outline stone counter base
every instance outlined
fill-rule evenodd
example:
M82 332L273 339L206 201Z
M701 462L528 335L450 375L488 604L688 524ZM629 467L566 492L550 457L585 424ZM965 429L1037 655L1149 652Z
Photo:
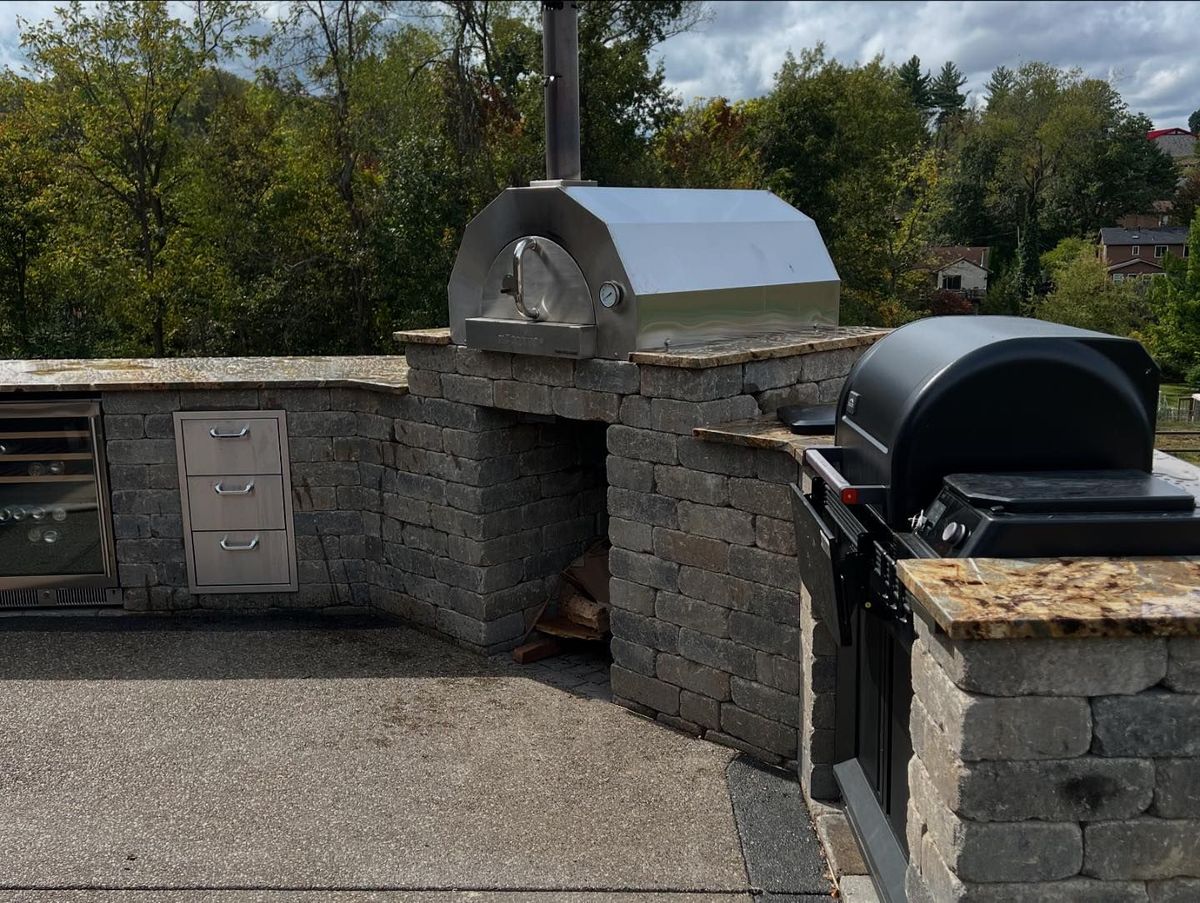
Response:
M911 724L915 754L910 763L908 892L911 903L1050 901L1054 903L1106 903L1110 901L1180 901L1200 899L1200 637L952 641L920 622L912 662L914 697Z
M781 451L715 444L693 437L695 427L768 414L782 403L832 401L864 343L699 369L603 360L574 361L489 353L452 345L412 344L407 349L407 392L344 387L113 391L102 393L112 485L119 575L126 608L139 609L310 607L353 604L381 609L485 654L510 649L525 637L556 587L560 570L599 535L611 539L613 694L622 705L677 728L713 739L777 764L797 764L811 797L836 797L832 774L833 650L824 628L801 603L788 485L800 477L796 459ZM300 588L298 593L193 595L187 589L172 412L279 409L287 411Z
M695 427L761 415L786 402L833 401L849 368L867 346L818 351L799 357L731 364L700 370L603 360L571 361L482 352L453 345L410 344L406 350L413 403L408 413L429 443L437 444L436 426L446 427L447 412L487 419L501 444L513 435L513 413L553 419L573 432L594 424L606 460L608 537L612 541L612 692L618 703L674 727L742 749L766 761L791 764L799 760L806 785L815 796L836 796L832 775L832 651L810 614L802 620L788 484L799 479L798 462L783 452L708 443L692 436ZM515 503L507 503L485 521L487 543L519 528L523 518ZM480 580L491 580L503 564L482 564ZM801 630L810 637L801 652Z

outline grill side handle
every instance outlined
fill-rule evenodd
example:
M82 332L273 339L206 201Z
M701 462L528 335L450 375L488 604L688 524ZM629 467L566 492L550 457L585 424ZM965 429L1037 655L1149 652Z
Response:
M852 485L842 474L838 468L843 458L843 449L837 447L807 448L804 454L804 463L816 476L820 477L844 505L874 505L883 506L886 501L886 487L881 485Z
M791 483L794 522L797 545L797 560L802 584L808 590L814 613L825 625L839 645L848 646L852 641L852 611L859 605L866 576L866 558L859 549L856 538L846 536L824 518L824 505L821 498L824 487L814 481L814 497L806 496L799 485Z

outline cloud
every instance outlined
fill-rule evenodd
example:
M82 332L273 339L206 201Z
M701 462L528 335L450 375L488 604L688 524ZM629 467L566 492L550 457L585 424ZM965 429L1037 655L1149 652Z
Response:
M697 30L668 39L658 50L671 87L686 98L721 95L736 99L765 94L786 54L824 42L827 54L844 62L863 61L880 54L890 62L900 62L915 54L934 72L947 60L955 62L968 77L967 89L978 97L991 71L998 65L1016 66L1029 61L1044 61L1111 81L1133 110L1146 113L1159 126L1185 125L1188 115L1200 105L1200 2L1115 2L1104 0L1065 3L1013 2L908 2L710 2L711 19Z

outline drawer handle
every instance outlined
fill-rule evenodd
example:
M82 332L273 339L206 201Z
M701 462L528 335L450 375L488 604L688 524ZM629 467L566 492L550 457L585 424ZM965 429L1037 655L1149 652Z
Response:
M250 551L256 549L261 539L256 535L249 543L241 544L230 544L227 536L222 538L219 544L222 550L234 552L239 551Z
M243 488L235 489L225 487L223 483L216 483L213 488L216 494L221 495L233 495L240 496L247 495L253 492L255 485L254 481L249 481Z
M243 426L240 431L227 433L221 432L215 427L209 430L210 436L215 439L239 439L244 438L249 435L250 430L249 426Z

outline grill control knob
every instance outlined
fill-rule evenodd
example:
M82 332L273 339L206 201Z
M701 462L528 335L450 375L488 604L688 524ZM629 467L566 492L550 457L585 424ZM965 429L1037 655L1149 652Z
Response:
M942 541L952 545L956 545L964 539L967 533L967 529L965 525L959 522L950 522L943 530L941 535Z

